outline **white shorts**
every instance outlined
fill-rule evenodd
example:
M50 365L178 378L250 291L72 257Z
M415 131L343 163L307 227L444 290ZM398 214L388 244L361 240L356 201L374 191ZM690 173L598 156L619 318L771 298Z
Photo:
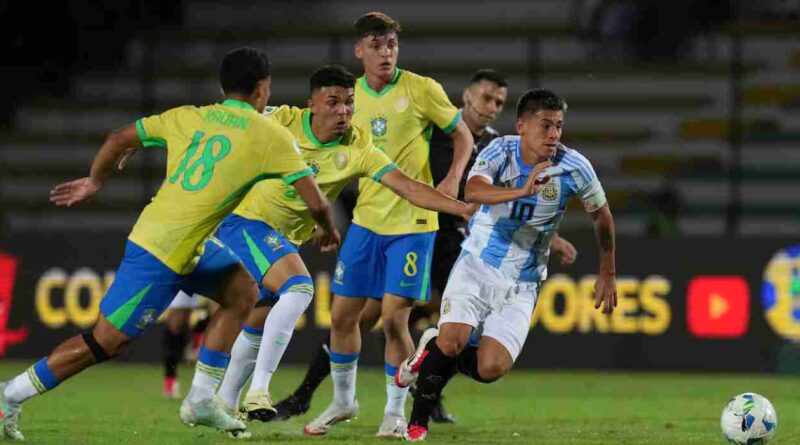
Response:
M201 296L198 294L189 295L183 291L179 291L179 292L176 296L171 303L169 307L171 309L194 309L198 308L202 306Z
M490 337L501 343L515 360L520 353L529 331L531 318L538 295L538 284L519 282L507 276L469 252L463 251L451 272L443 295L439 325L446 323L459 323L468 324L486 336Z

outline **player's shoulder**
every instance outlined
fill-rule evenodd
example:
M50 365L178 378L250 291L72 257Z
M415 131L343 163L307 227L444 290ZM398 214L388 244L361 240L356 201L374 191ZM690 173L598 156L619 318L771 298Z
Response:
M556 150L556 154L553 156L552 160L554 164L560 166L565 170L569 171L574 170L593 170L590 161L581 153L577 150L566 146L560 143Z
M481 152L480 156L487 160L494 159L502 157L506 158L515 156L520 144L520 137L514 135L498 136L499 137L494 138Z
M303 114L307 109L294 106L284 105L278 106L269 106L264 109L263 115L275 121L283 126L287 126L296 121L301 121Z
M342 138L342 144L347 146L354 150L361 151L371 148L372 144L371 134L367 131L356 125L351 124L350 128L347 131Z

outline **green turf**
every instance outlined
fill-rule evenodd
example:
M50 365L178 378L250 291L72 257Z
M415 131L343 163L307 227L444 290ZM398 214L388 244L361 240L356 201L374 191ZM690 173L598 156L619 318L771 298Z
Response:
M428 441L434 443L482 444L624 444L637 445L660 444L723 444L719 429L719 415L724 402L737 393L755 391L772 399L780 420L774 445L800 444L800 378L768 375L759 376L586 372L531 372L519 370L493 385L481 385L461 377L455 379L447 389L447 406L459 417L458 425L433 425ZM51 393L33 400L25 408L20 425L29 443L158 444L200 444L233 442L220 434L204 428L189 429L180 424L177 414L179 402L162 399L160 392L160 371L156 365L106 364L68 382ZM381 418L385 395L383 375L376 369L361 369L357 386L362 415L355 421L339 426L326 438L304 438L301 430L312 414L278 424L253 424L251 442L305 444L339 443L346 444L380 444L388 441L373 437ZM303 368L287 367L279 370L273 381L272 388L277 397L287 394L302 377ZM325 382L314 401L311 413L319 413L330 400L330 382ZM6 379L24 369L25 364L7 361L0 366L0 378ZM191 378L191 368L181 368L182 387L187 389Z

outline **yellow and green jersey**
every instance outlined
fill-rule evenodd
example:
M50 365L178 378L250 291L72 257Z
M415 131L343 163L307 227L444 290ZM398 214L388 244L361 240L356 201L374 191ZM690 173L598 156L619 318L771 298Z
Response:
M370 88L364 77L359 78L355 87L355 100L356 108L353 119L355 126L370 130L374 144L388 155L406 175L431 185L432 177L429 162L429 141L434 124L449 133L455 129L460 119L460 113L449 100L441 85L434 80L408 71L396 69L393 80L379 93ZM438 229L437 213L414 206L385 187L370 181L361 180L359 184L359 196L354 212L354 222L380 235L393 235L434 231Z
M357 178L365 178L378 186L382 176L387 172L396 168L395 164L382 152L373 146L369 134L354 126L336 140L322 144L311 131L311 110L285 106L268 108L266 114L277 123L287 128L297 141L303 158L313 171L318 185L329 201L333 202L348 183ZM234 213L246 218L264 221L282 234L291 242L299 245L310 238L316 224L311 217L307 207L290 184L273 181L264 181L253 187Z
M128 238L151 253L176 273L185 274L192 270L201 254L204 242L213 232L219 224L239 203L252 186L263 179L280 178L288 184L313 173L303 161L290 133L271 119L264 116L247 103L228 99L222 103L201 107L187 106L171 109L162 114L139 119L135 125L144 147L158 146L167 148L166 178L151 203L146 206Z

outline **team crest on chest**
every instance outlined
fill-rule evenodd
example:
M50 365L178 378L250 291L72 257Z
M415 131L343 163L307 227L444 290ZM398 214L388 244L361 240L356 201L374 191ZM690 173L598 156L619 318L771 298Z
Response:
M401 112L405 111L408 107L409 103L409 99L405 96L401 96L396 99L394 103L395 109L397 112Z
M371 131L374 136L382 136L386 135L388 128L388 123L386 118L382 116L379 116L371 119Z
M334 165L340 170L344 169L347 166L348 162L348 157L346 153L344 152L337 152L334 158Z
M308 165L311 169L314 175L317 175L319 172L320 171L319 166L316 161L308 161L307 163Z
M540 190L539 195L542 199L542 201L547 202L554 202L558 200L558 188L554 180L550 179L544 187Z

